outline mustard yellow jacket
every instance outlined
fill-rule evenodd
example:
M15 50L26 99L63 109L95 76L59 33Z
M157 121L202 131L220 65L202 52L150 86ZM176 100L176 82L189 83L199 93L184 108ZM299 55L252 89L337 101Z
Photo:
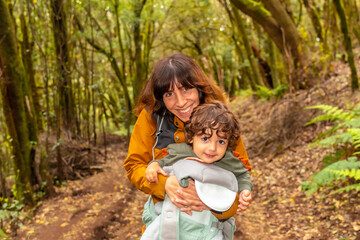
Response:
M128 155L124 162L124 166L127 172L127 175L131 183L138 189L147 194L151 194L155 202L164 200L165 196L165 182L167 178L160 174L158 176L159 180L159 184L149 184L145 177L145 171L149 162L153 160L153 150L154 152L154 158L157 159L164 157L166 154L166 147L171 143L181 143L185 142L184 129L184 125L182 121L175 116L172 122L169 119L158 116L151 116L146 109L143 109L137 119L131 137L128 151ZM241 139L240 138L233 154L242 161L247 169L251 170L251 168L245 148ZM227 218L235 214L237 203L234 203L234 207L228 210L226 214L221 214L220 218ZM159 133L157 141L156 140L157 133Z

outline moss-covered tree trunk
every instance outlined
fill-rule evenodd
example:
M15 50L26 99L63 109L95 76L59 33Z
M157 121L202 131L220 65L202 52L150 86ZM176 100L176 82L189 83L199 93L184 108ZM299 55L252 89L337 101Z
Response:
M316 9L316 8L313 7L310 1L312 0L303 0L304 5L310 18L316 33L318 39L319 39L322 43L324 39L323 36L323 32L319 16L319 14Z
M27 23L24 14L21 14L20 17L21 30L22 34L22 38L21 51L25 69L26 69L27 74L28 78L28 84L31 90L32 100L35 109L35 113L36 115L34 117L37 122L37 126L39 130L42 130L43 128L41 116L41 107L39 99L39 96L37 88L35 81L35 70L34 70L32 57L33 49L32 45L30 41L28 32Z
M126 50L125 52L122 36L122 32L120 26L119 4L119 0L115 0L114 3L114 8L116 19L115 18L116 26L116 31L118 43L119 43L121 59L121 77L125 83L125 86L127 81L126 71L127 61L125 60L125 56ZM127 105L126 108L126 114L125 127L127 130L127 139L130 140L130 127L132 120L132 114L131 110L132 108L130 99L126 100ZM136 95L137 97L140 92L138 92L134 94ZM128 91L126 90L124 89L124 91Z
M69 41L67 29L66 13L64 0L51 0L52 19L54 40L55 42L56 56L58 67L58 94L60 103L59 104L61 111L61 116L63 127L69 131L73 134L75 133L75 117L76 117L75 113L73 93L72 88L72 84L70 72Z
M25 95L23 91L24 87L27 83L26 72L17 49L17 45L15 37L14 26L7 6L4 0L0 0L0 85L3 103L3 109L5 118L9 133L12 139L12 151L14 163L15 180L16 188L16 198L20 200L24 199L27 204L33 204L31 180L30 145L28 128L27 115L26 111L31 110L27 104L29 97Z
M234 15L231 10L229 5L228 5L227 1L222 2L224 1L219 0L219 1L224 7L229 17L230 23L231 21L232 31L232 39L234 43L235 47L235 51L240 63L245 63L246 59L244 55L246 55L240 46L241 44L239 40L237 40L241 37L239 36L237 27L235 23L235 19ZM242 64L244 65L240 70L240 76L234 76L234 80L236 77L236 79L238 83L239 89L246 89L250 87L251 89L255 91L256 87L254 81L252 81L251 71L250 66ZM235 79L232 85L232 88L235 88Z
M285 59L291 74L299 72L298 70L304 70L308 63L308 57L306 47L301 43L301 39L293 20L291 18L287 13L285 8L279 0L264 0L260 2L252 0L230 0L234 5L244 13L251 17L255 21L260 24L270 37L281 52ZM306 85L308 83L298 82L304 80L299 77L293 78L293 82L290 78L290 83L297 88L301 85Z
M286 43L290 51L289 52L294 60L294 63L299 65L298 66L294 65L297 69L305 67L307 64L307 57L308 59L306 48L301 42L301 38L293 20L289 15L286 10L283 4L278 0L262 0L265 7L270 11L272 16L276 21L285 38Z
M252 78L254 82L255 86L265 86L264 82L261 75L258 63L252 51L250 42L245 26L244 21L238 12L238 10L239 9L233 8L234 18L235 18L235 22L241 35L243 42L246 54L250 64L252 72Z
M279 71L277 61L277 55L275 47L273 41L267 37L267 50L268 48L270 66L272 79L273 83L273 87L274 89L280 85L281 84L280 79Z
M32 53L31 46L28 37L28 32L25 18L23 14L20 14L21 29L23 36L21 47L22 57L26 73L26 77L27 81L23 83L23 90L25 97L26 114L27 124L29 135L29 139L31 143L30 157L31 175L32 185L38 184L39 186L43 183L39 176L37 167L35 162L35 158L36 150L38 139L38 120L41 113L40 109L39 98L37 93L37 89L35 83L35 72L33 68L31 53ZM35 97L36 104L34 104L34 99Z
M143 55L142 46L143 38L140 27L141 27L140 23L142 11L146 2L146 0L134 0L133 3L134 12L135 18L133 28L133 38L135 49L135 77L133 81L133 102L137 102L137 99L139 95L146 77L144 73L145 73L144 65L143 60Z
M358 8L356 1L354 1L354 22L356 23L360 23L359 9ZM359 24L353 24L352 26L353 34L354 32L356 39L357 37L358 42L360 42L360 28Z
M352 41L350 36L349 33L347 21L344 9L341 0L333 0L333 2L335 6L340 19L342 34L343 32L344 41L343 41L345 49L347 53L348 62L351 70L351 87L353 91L359 88L359 82L355 63L354 56L352 49Z
M64 181L64 174L61 150L61 128L66 129L71 134L75 134L75 118L71 78L70 73L70 63L67 27L65 7L64 0L51 0L51 9L53 29L53 33L56 52L56 57L58 68L58 72L57 93L58 101L55 107L57 122L57 137L58 145L56 149L58 176L60 181Z

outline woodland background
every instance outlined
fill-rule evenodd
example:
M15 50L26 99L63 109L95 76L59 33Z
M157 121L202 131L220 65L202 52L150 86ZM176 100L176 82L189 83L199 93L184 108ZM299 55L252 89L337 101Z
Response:
M203 0L111 0L107 1L77 0L0 0L0 80L1 96L0 131L0 191L2 208L0 214L2 234L6 236L15 236L18 229L22 227L27 217L36 213L46 199L55 198L64 184L70 184L67 180L83 180L104 170L103 165L108 159L108 145L118 141L124 143L124 152L136 117L132 114L139 93L155 62L168 54L182 52L194 58L211 78L215 80L233 102L240 98L250 98L262 105L266 102L277 106L291 96L298 96L307 90L307 95L319 88L325 88L340 64L349 71L344 71L346 84L338 80L346 91L347 98L346 103L334 101L315 102L317 110L307 110L315 114L324 113L320 117L300 123L324 127L318 138L313 137L314 144L330 151L321 165L311 170L315 174L311 181L302 183L304 192L311 194L328 190L325 186L341 189L335 193L351 192L345 196L350 199L355 199L359 191L360 165L357 158L360 136L360 113L357 96L359 85L357 64L360 35L359 0ZM305 106L298 103L285 110L274 108L270 115L280 111L282 117L271 123L272 128L285 129L278 140L263 128L262 133L249 141L248 150L255 158L267 152L266 159L272 159L293 146L291 129L300 135L296 128L297 119L305 115L291 115L294 106L297 111ZM351 218L349 227L353 238L359 232L359 218ZM242 119L248 115L235 109Z

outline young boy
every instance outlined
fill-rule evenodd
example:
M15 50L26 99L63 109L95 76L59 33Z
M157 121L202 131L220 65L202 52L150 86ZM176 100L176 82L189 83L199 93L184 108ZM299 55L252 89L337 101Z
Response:
M200 199L207 205L213 214L209 211L197 212L188 212L189 215L196 214L193 218L200 219L200 222L206 219L200 228L206 228L206 225L214 225L206 216L218 214L227 210L232 206L236 196L236 192L239 192L239 204L245 198L249 197L252 186L250 179L249 173L242 162L233 155L232 150L240 136L239 124L235 117L222 102L214 102L213 103L203 104L194 109L190 118L185 127L186 143L169 144L167 151L168 155L161 159L152 161L148 166L145 173L147 180L151 183L157 183L158 179L157 174L168 175L163 168L170 166L174 166L168 170L175 174L182 186L186 187L189 179L194 179L196 188ZM150 224L145 222L147 228L142 238L146 240L149 235L154 239L158 239L162 235L164 240L166 235L159 233L157 229L160 221L158 217L156 224L151 222L155 219L150 220ZM225 231L224 227L221 231L215 231L210 226L209 231L215 234L207 234L210 239L221 239L227 236L231 239L233 234L234 226L231 226L231 233ZM182 223L178 224L176 232L180 232L180 236L186 236L186 239L191 239L190 235L195 238L200 236L194 236L194 229L184 228ZM174 220L178 222L186 218L192 221L191 216L187 216L183 212ZM170 201L165 200L163 206L157 211L159 215L164 215L164 209ZM167 224L162 226L162 233L173 228ZM170 222L169 219L163 219L163 223ZM167 231L171 233L175 231ZM185 230L189 232L184 233Z

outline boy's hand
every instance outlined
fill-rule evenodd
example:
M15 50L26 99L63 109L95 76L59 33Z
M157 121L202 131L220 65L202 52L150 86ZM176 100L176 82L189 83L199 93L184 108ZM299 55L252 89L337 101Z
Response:
M148 166L145 172L145 176L148 182L150 183L154 183L158 184L158 179L157 174L159 173L165 176L169 176L168 175L160 166L158 162L154 162L149 165Z
M243 190L239 195L239 203L237 211L238 212L246 210L252 199L251 192L248 190Z

